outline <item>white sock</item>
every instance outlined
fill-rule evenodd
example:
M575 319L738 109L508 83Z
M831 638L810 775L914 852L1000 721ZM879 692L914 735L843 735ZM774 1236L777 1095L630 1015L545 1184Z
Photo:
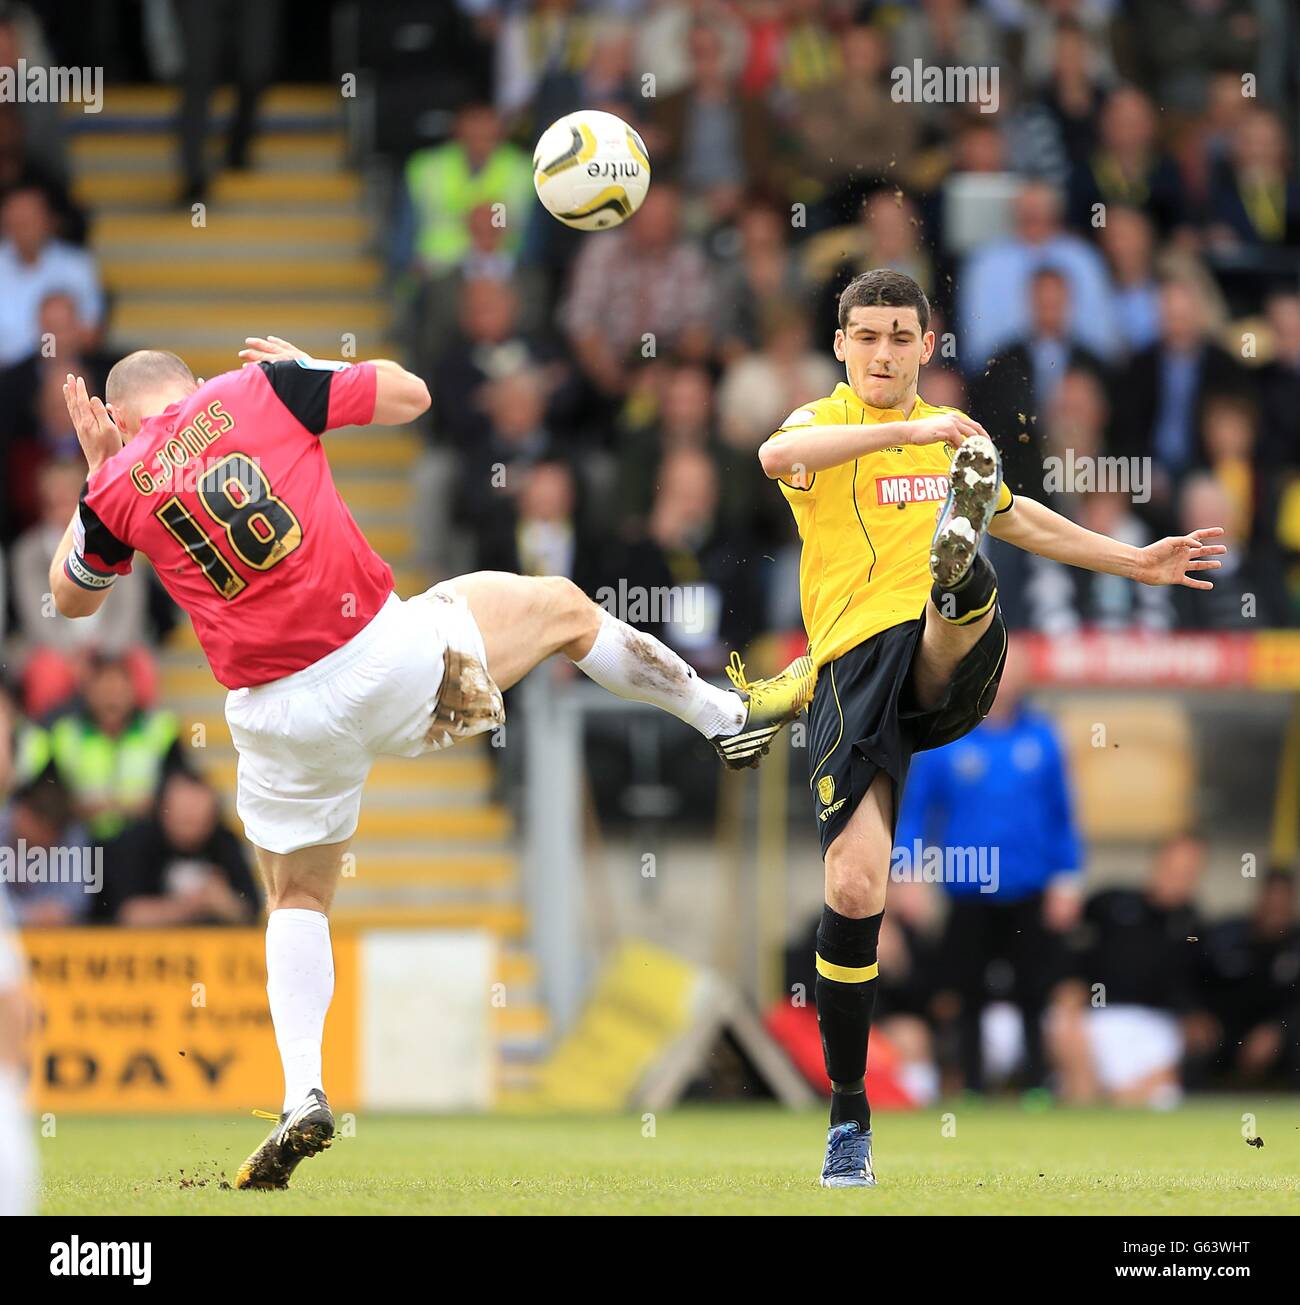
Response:
M707 738L737 734L745 721L746 708L738 694L717 687L700 678L682 658L658 640L603 612L601 624L590 653L574 663L592 680L620 698L643 702L663 709L698 730Z
M30 1215L35 1211L36 1159L31 1123L25 1108L22 1076L18 1069L0 1064L0 1216Z
M284 1111L294 1108L314 1089L323 1088L321 1047L324 1023L334 990L334 971L328 918L320 912L304 909L276 909L269 914L266 933L267 993L285 1079Z

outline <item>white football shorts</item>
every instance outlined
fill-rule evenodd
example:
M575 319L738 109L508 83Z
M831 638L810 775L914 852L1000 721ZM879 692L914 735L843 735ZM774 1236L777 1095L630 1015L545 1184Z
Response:
M358 826L362 789L377 756L415 757L499 726L505 720L501 694L489 675L483 638L464 598L444 583L406 601L392 594L370 623L351 640L304 670L260 686L230 691L224 711L238 755L237 809L250 842L279 855L351 838Z

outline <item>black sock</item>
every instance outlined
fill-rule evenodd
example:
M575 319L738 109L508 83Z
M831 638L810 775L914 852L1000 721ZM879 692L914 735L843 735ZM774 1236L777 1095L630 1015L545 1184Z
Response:
M877 984L877 947L883 912L863 919L844 917L825 905L817 936L816 1004L827 1075L832 1082L831 1125L854 1120L865 1130L870 1127L870 1109L865 1090L865 1076L868 1042Z
M931 598L941 617L952 624L965 626L990 611L996 601L997 591L997 577L994 568L982 553L977 553L965 576L952 588L943 588L936 582L932 585Z

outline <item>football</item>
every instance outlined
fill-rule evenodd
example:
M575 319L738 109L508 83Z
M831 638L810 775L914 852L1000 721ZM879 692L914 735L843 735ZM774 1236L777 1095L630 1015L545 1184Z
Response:
M540 136L533 157L534 184L541 203L561 223L580 230L600 230L615 227L636 212L649 189L650 167L645 145L638 133L618 116L597 110L582 110L561 117Z

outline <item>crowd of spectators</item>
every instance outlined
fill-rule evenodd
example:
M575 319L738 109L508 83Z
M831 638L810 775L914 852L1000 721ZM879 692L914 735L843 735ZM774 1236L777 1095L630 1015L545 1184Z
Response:
M425 561L440 570L513 560L526 569L562 563L579 582L644 572L706 587L717 622L690 650L705 670L724 642L761 627L791 625L792 523L753 455L784 415L835 384L830 348L838 290L855 271L884 264L915 276L933 299L940 348L920 380L924 398L968 409L998 440L1011 486L1135 544L1211 520L1224 523L1232 550L1212 602L1183 602L999 551L1000 594L1012 625L1060 634L1086 627L1161 630L1295 625L1300 613L1300 211L1294 122L1296 19L1240 0L1122 6L1110 0L930 0L914 3L545 0L535 5L460 0L455 75L478 83L439 140L417 142L396 164L398 201L390 247L415 355L436 396L418 508ZM529 193L529 144L554 117L579 107L604 108L631 121L648 145L655 180L636 219L599 237L569 232L544 214ZM898 100L897 73L922 65L996 68L996 104ZM662 496L687 450L703 468L689 528L664 538ZM1183 34L1178 59L1168 59L1166 22Z
M942 1092L1018 1089L1032 1099L1171 1108L1187 1090L1272 1086L1293 1091L1300 1075L1300 923L1294 874L1282 866L1259 873L1249 910L1208 921L1199 909L1210 846L1198 832L1178 831L1147 855L1133 850L1132 878L1105 886L1090 884L1064 751L1051 718L1024 699L1028 659L1013 644L992 714L964 740L914 757L896 829L888 904L882 928L872 1071L886 1103L925 1104ZM814 1083L827 1093L813 1021L797 1018L783 1000L768 1022ZM786 983L791 992L811 991L817 920L813 919L786 953Z

